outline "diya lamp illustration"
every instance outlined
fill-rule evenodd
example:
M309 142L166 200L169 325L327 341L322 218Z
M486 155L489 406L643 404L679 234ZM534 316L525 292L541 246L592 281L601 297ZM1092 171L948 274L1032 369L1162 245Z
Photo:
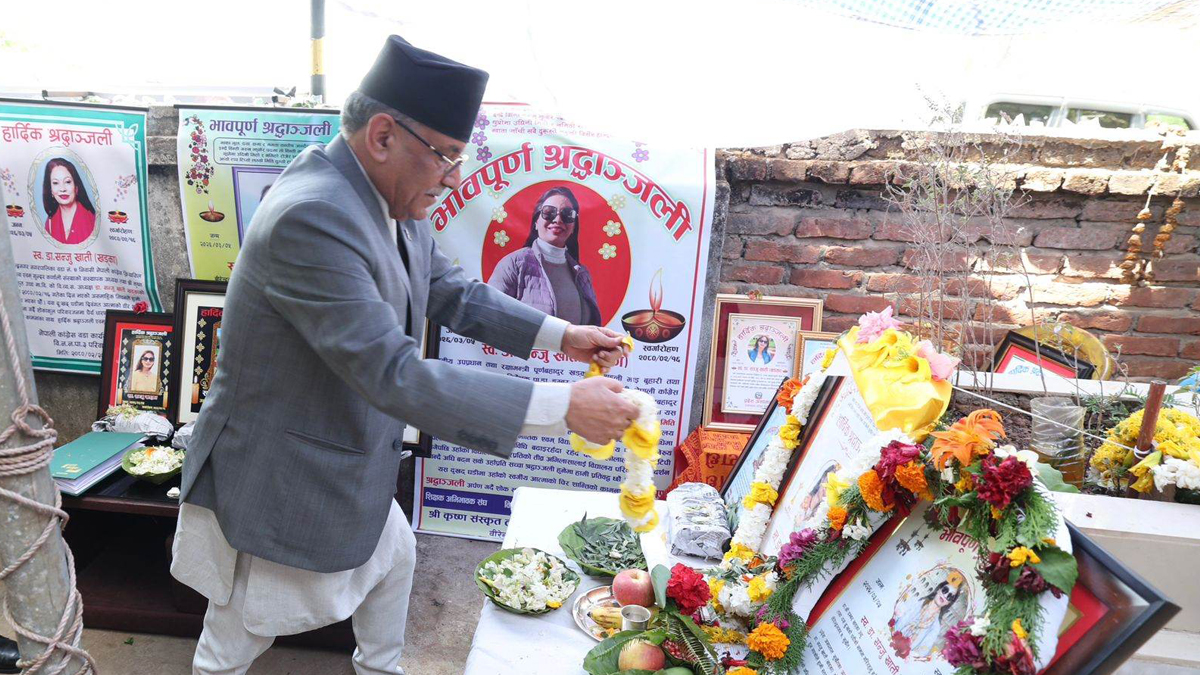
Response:
M11 204L6 206L6 212L8 217L15 218L19 218L24 216L24 211L22 207L18 205Z
M665 342L679 335L685 323L685 316L677 312L662 309L663 295L664 294L662 280L663 270L660 268L651 280L649 292L650 309L633 311L624 315L621 320L623 328L636 340L647 343L658 343Z
M110 222L118 224L122 224L128 222L128 216L124 211L114 210L107 213Z
M199 216L204 220L210 222L219 222L224 219L225 215L226 214L216 211L213 202L209 199L208 206L208 210L206 211L200 212Z

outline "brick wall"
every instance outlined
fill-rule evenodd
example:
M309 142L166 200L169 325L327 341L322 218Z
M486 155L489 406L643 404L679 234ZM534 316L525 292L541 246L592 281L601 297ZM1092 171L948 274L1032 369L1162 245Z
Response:
M993 318L1001 329L1030 323L1034 312L1039 321L1059 319L1096 332L1136 377L1178 377L1200 359L1200 256L1197 245L1200 217L1200 133L1178 141L1195 146L1189 170L1171 175L1154 169L1163 154L1162 139L1149 135L1133 140L1026 138L1006 167L1024 203L1011 212L1010 222L1026 257L1029 280L1017 269L997 270L987 285L976 283L979 294L989 292L998 302ZM902 313L914 311L905 298L915 282L905 264L915 252L897 211L883 197L883 183L916 159L913 140L921 136L897 132L851 132L819 141L718 153L718 180L728 181L730 193L718 292L746 292L756 288L765 294L821 298L825 301L824 329L844 331L861 313L894 304ZM1167 207L1177 194L1187 203L1163 257L1152 262L1153 284L1135 287L1121 282L1121 264L1129 234L1152 186L1151 218L1141 239L1148 251ZM979 135L972 139L987 151L992 139Z

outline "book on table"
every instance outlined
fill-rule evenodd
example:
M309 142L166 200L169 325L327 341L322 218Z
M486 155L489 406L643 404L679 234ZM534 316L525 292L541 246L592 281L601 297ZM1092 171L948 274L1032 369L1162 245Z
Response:
M51 466L51 475L63 493L72 496L78 496L118 469L126 452L131 448L140 446L144 443L145 435L137 433L91 432L56 449Z

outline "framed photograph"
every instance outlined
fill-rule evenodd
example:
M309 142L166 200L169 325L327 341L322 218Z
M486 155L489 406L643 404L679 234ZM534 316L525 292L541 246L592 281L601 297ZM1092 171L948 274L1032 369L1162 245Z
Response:
M840 334L836 333L813 331L803 331L800 335L800 363L798 377L802 378L806 375L819 370L826 352L835 347L836 341Z
M970 539L952 529L931 529L921 516L926 506L920 506L906 519L894 517L874 535L865 552L825 586L820 599L800 616L807 616L811 629L806 663L825 664L835 659L852 672L872 668L885 673L889 661L904 673L950 672L941 652L946 628L981 613L985 598L974 571L979 553ZM1057 641L1054 655L1042 675L1110 675L1180 610L1068 522L1073 552L1079 567L1079 578L1065 608L1056 613ZM939 608L932 624L919 620L932 599ZM857 642L875 642L877 649L864 651L853 648Z
M178 340L179 358L171 371L174 385L171 420L178 426L196 420L217 372L220 348L220 332L227 284L223 282L187 279L177 279L175 302L175 321L174 334Z
M759 298L728 294L717 294L716 308L703 423L706 429L733 431L753 431L769 406L780 379L797 376L800 368L800 331L820 331L822 300L766 296Z
M786 377L776 389L766 410L761 416L759 422L721 488L721 495L725 503L731 527L731 531L735 531L739 521L743 498L749 493L754 476L761 462L770 440L777 435L786 418L786 410L778 404L776 398Z
M1010 330L995 350L992 371L998 373L1025 374L1040 375L1043 370L1070 379L1089 379L1095 369L1094 365L1080 358L1076 358L1052 347L1037 342Z
M139 313L109 309L106 313L103 355L101 365L101 383L97 414L97 418L105 417L110 406L128 404L142 410L168 416L171 399L172 384L171 370L175 362L174 319L170 313Z
M404 430L403 441L406 450L411 451L415 457L431 457L433 437L411 425L406 425ZM422 358L429 359L437 359L439 354L440 337L441 329L438 325L426 319L425 330L422 335L422 339L420 347L422 352Z
M867 443L879 430L852 377L828 376L825 381L809 415L796 448L778 489L778 497L760 549L764 555L776 555L787 542L792 532L814 524L824 497L823 485L829 475L841 469L844 463L861 452Z

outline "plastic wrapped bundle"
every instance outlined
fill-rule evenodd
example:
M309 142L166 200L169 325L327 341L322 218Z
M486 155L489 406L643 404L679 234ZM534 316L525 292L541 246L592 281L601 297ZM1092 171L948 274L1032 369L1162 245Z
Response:
M174 448L186 451L194 430L195 422L193 421L187 423L176 431L172 439L171 444Z
M705 483L684 483L670 492L666 497L670 520L670 541L672 554L702 557L708 559L721 559L725 545L731 537L725 506L717 490Z
M163 416L148 412L140 411L129 406L115 406L109 408L108 413L105 417L93 423L92 430L96 431L126 433L138 433L147 435L152 442L165 443L172 436L174 429L172 424Z

